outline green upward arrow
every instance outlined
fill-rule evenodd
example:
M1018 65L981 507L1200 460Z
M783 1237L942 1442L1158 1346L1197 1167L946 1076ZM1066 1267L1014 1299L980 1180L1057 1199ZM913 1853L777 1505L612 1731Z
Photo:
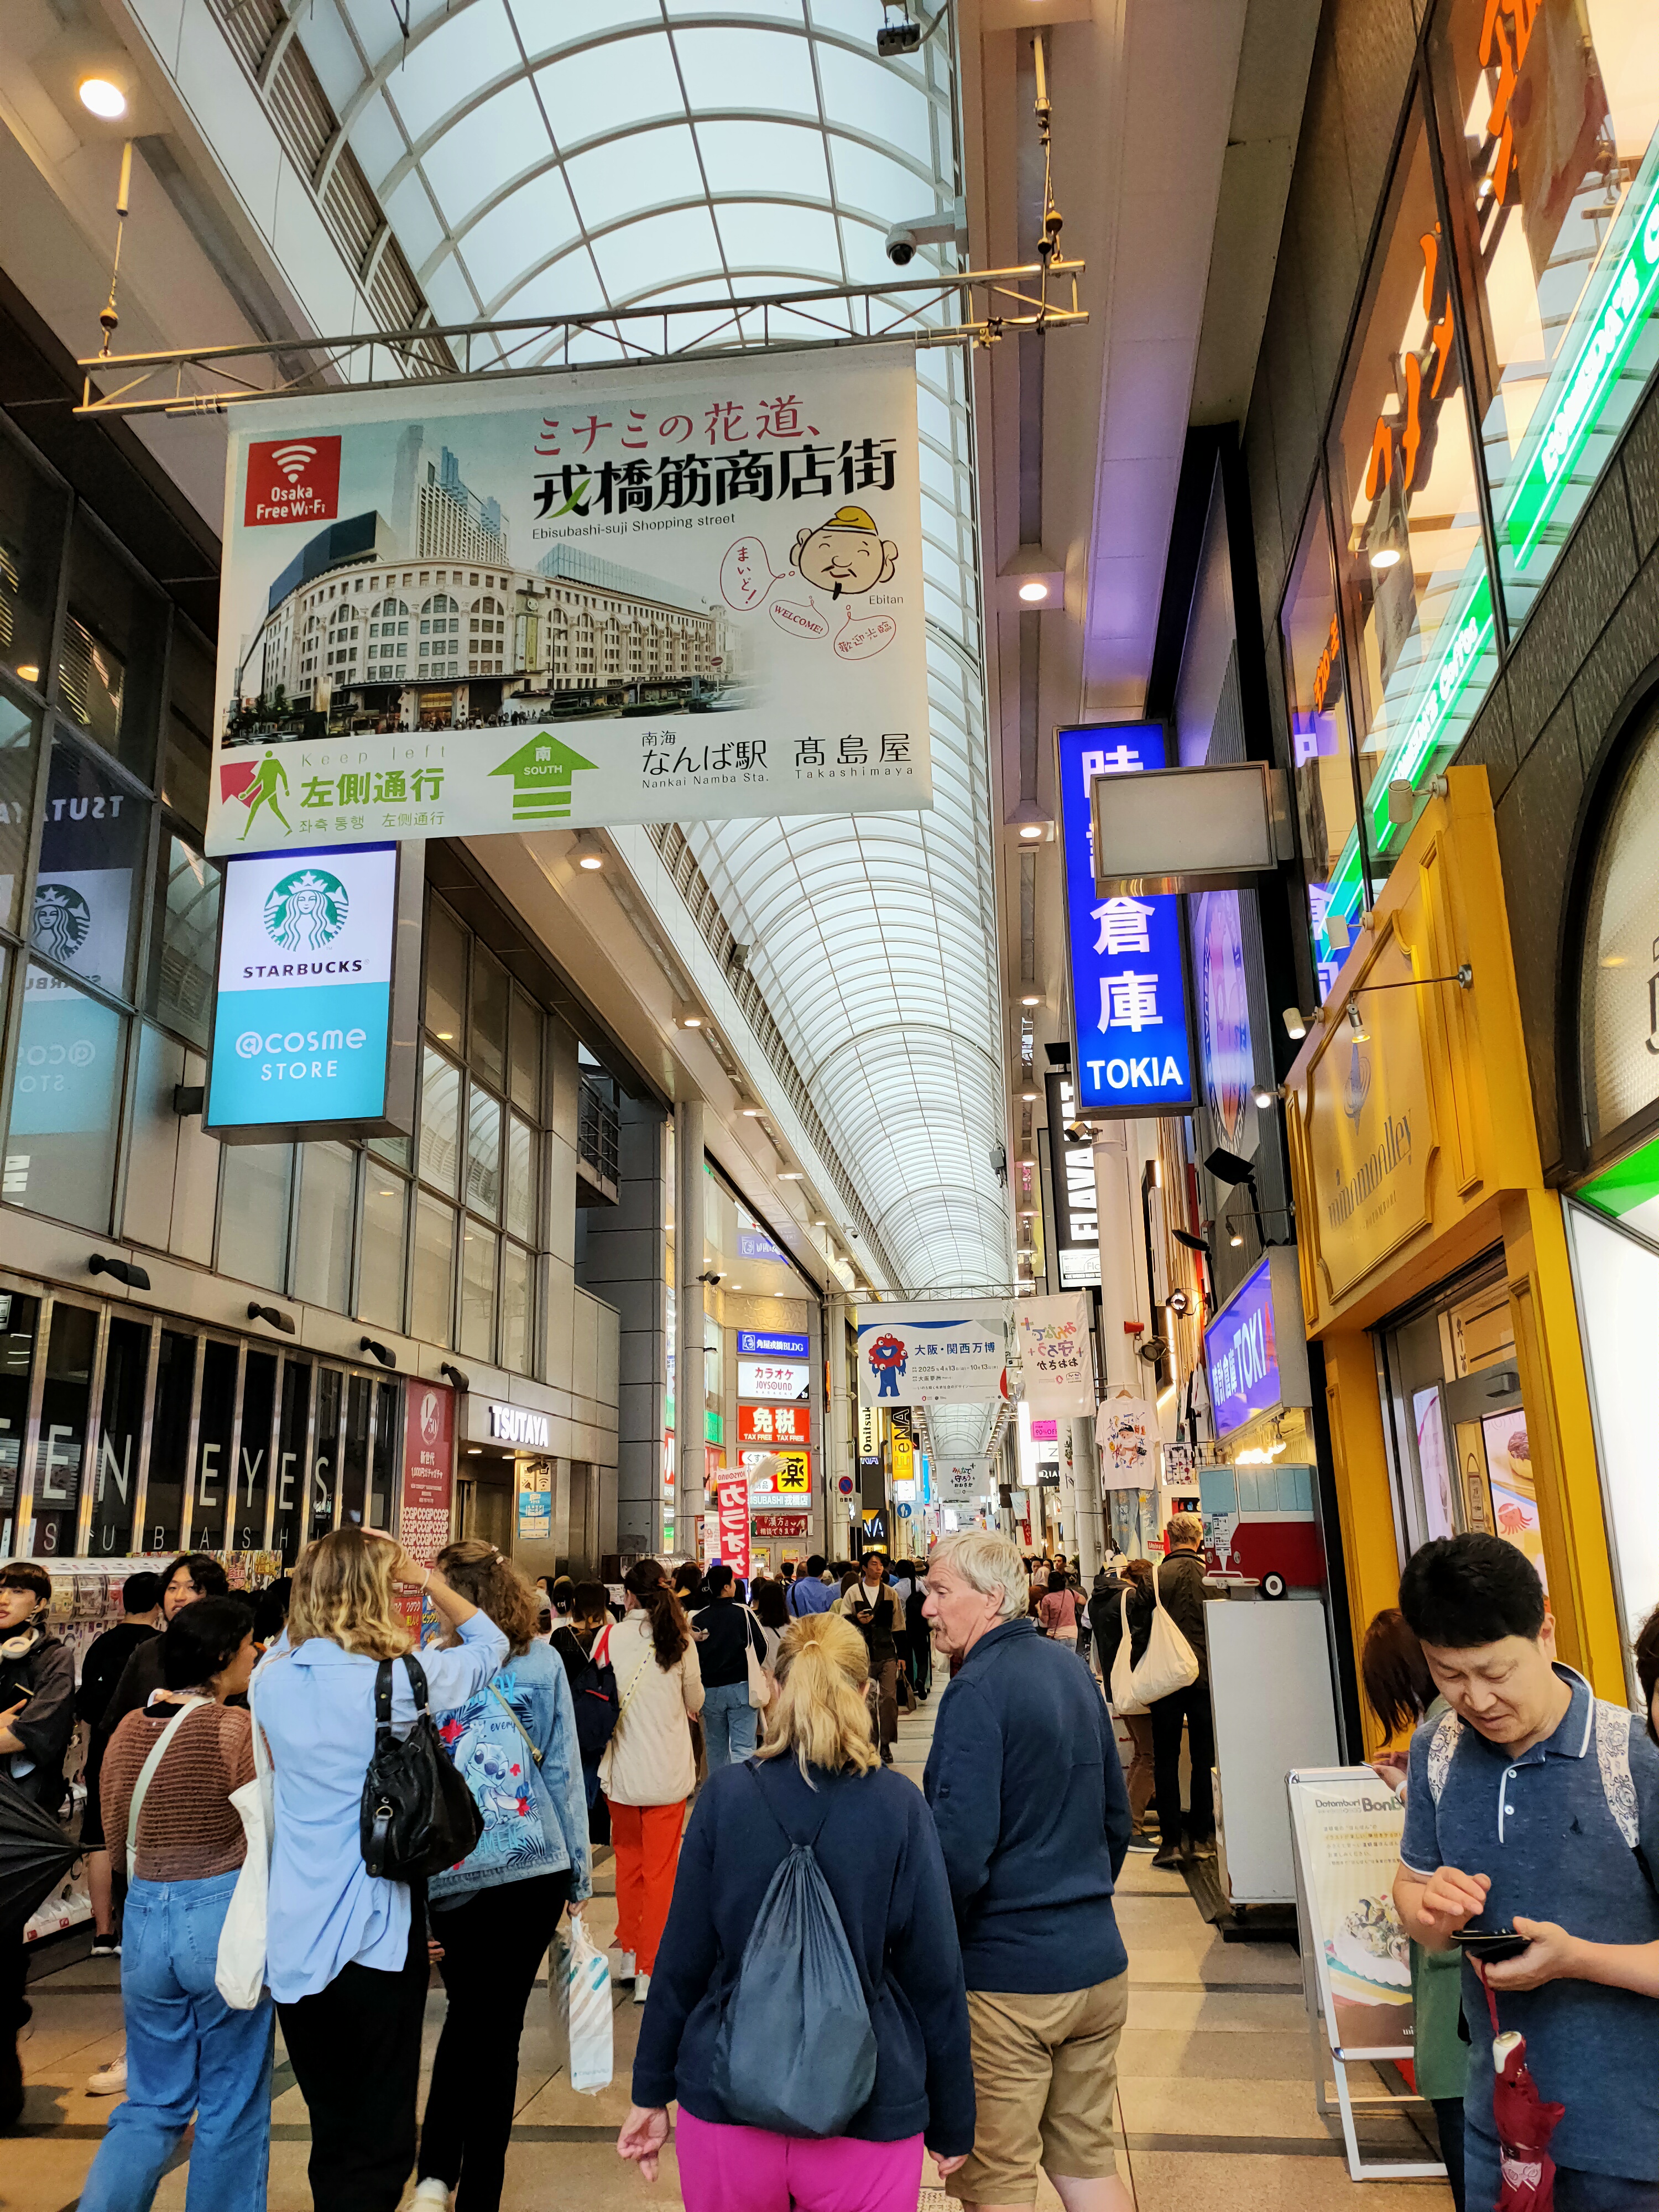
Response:
M569 815L574 771L592 769L597 765L550 733L538 733L489 772L493 775L512 775L514 783L513 816L514 821L557 818Z

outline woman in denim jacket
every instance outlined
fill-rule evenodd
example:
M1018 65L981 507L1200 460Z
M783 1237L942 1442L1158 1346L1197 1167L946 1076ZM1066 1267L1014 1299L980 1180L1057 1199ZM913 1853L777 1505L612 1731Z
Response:
M562 1661L536 1637L540 1594L492 1545L469 1540L441 1551L438 1571L507 1636L510 1655L491 1682L440 1719L440 1731L484 1816L484 1833L470 1857L429 1881L430 1930L449 2001L437 2050L420 2142L415 2206L447 2206L459 2187L459 2212L497 2212L514 2108L518 2051L525 2012L538 1968L566 1905L575 1916L592 1893L587 1813L571 1692Z

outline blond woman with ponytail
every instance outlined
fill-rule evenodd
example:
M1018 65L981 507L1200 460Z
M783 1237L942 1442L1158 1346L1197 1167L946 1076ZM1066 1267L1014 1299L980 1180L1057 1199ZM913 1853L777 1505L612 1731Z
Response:
M966 1997L952 1903L932 1817L916 1787L882 1765L869 1727L869 1650L859 1632L834 1613L799 1618L783 1632L775 1667L780 1692L769 1713L765 1742L753 1759L710 1773L688 1826L635 2055L630 2111L617 2146L650 2183L669 2132L668 2105L678 2100L678 2170L685 2212L791 2212L789 2208L857 2204L862 2212L915 2212L925 2144L944 2175L958 2167L973 2143L975 2118ZM714 2092L714 2040L763 1899L793 1844L810 1842L832 1897L867 2001L878 2053L873 2091L841 2136L808 2140L740 2124Z

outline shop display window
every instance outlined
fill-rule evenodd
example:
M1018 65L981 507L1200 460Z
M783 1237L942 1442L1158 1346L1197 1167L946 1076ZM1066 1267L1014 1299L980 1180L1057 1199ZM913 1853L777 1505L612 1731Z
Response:
M179 1544L196 1379L198 1339L183 1332L163 1329L159 1347L154 1413L145 1502L143 1549L155 1553L176 1552Z
M40 719L0 692L0 928L16 930L27 867L39 747Z
M1431 45L1451 222L1472 293L1471 352L1500 572L1511 631L1525 619L1659 358L1659 331L1650 313L1659 291L1659 49L1650 0L1443 0Z
M315 1413L309 1474L307 1540L313 1540L330 1532L336 1524L337 1504L341 1490L345 1446L346 1398L344 1376L337 1370L322 1367L318 1370Z
M398 1396L397 1385L388 1381L372 1383L374 1399L373 1439L369 1468L368 1526L390 1528L398 1445Z
M0 1556L10 1556L15 1522L21 1449L26 1434L32 1364L40 1313L40 1301L21 1293L0 1291Z
M61 712L148 786L154 769L167 625L163 605L81 509L72 528L68 606L58 652L58 696Z
M1328 453L1330 495L1361 782L1363 835L1379 888L1419 812L1427 783L1456 752L1497 669L1497 637L1469 419L1456 340L1456 290L1438 211L1427 129L1415 104L1407 126L1358 325L1343 379Z
M112 1009L32 961L27 970L22 1014L18 1033L3 1177L3 1195L14 1204L94 1231L108 1231L127 1022Z
M153 1331L150 1324L115 1316L109 1322L88 1549L91 1557L118 1556L133 1550L133 1519L142 1467L145 1403Z
M1316 963L1322 997L1328 994L1343 958L1341 940L1351 936L1369 899L1365 860L1360 843L1346 680L1330 545L1322 500L1316 494L1302 533L1279 618L1290 714L1291 753Z
M37 1439L33 1457L32 1554L45 1559L72 1555L76 1549L76 1521L83 1477L92 1375L98 1332L98 1313L58 1298L52 1305Z
M249 1350L246 1355L234 1486L227 1526L228 1548L245 1551L260 1547L264 1542L270 1474L273 1419L276 1405L277 1364L276 1355Z
M194 1455L189 1540L193 1548L214 1550L228 1548L227 1532L231 1518L235 1476L233 1452L235 1434L238 1353L234 1344L210 1340L204 1342L201 1352L202 1382Z
M114 998L129 999L137 936L137 897L146 864L149 807L90 755L61 738L52 747L37 872L28 926L30 950L76 978Z
M63 548L67 497L32 463L0 425L0 667L37 690L42 690Z
M273 1475L275 1492L271 1543L286 1568L292 1568L301 1547L307 1510L307 1470L313 1370L307 1363L284 1359L276 1457Z

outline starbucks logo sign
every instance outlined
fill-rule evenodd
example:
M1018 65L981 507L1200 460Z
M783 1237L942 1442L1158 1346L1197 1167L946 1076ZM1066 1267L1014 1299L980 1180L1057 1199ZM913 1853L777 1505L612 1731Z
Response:
M349 918L349 902L346 889L337 878L321 868L309 867L286 875L274 885L263 908L263 923L272 941L285 952L319 951L335 941Z
M85 897L70 884L45 881L37 885L31 928L33 947L60 963L71 965L84 947L92 927L92 911Z

